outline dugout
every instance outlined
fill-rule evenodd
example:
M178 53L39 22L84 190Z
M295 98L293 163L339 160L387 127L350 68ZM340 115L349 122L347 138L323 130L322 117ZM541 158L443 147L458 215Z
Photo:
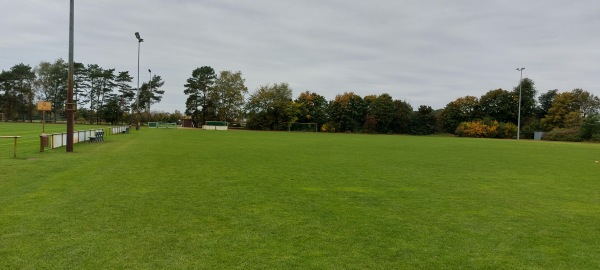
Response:
M193 122L191 118L187 118L183 119L183 127L191 128L195 126L194 125Z
M224 121L206 121L206 122L202 127L202 129L207 130L228 130L228 122Z

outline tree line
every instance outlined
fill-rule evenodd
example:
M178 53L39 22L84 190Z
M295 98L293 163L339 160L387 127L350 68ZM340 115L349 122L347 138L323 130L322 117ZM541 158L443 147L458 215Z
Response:
M151 105L160 102L164 93L161 87L165 84L160 75L154 75L147 82L143 82L139 90L139 104L136 95L136 88L131 85L133 77L130 76L128 71L117 71L113 68L103 68L96 64L74 63L73 85L74 99L77 104L76 121L81 122L97 123L101 122L130 122L137 112L140 116L141 111L145 111L145 118L149 115ZM52 62L42 62L33 68L22 63L15 65L8 70L3 70L0 74L0 110L6 120L23 121L39 118L39 114L36 109L36 101L51 101L52 107L49 118L55 121L65 117L65 103L67 99L67 86L68 64L62 58Z
M211 66L203 66L195 69L183 85L183 92L187 96L184 113L150 113L151 105L161 102L163 81L159 75L153 75L151 79L140 86L139 104L136 97L136 88L131 86L132 78L127 71L116 72L114 68L106 69L94 64L75 63L74 84L75 99L78 105L77 120L91 123L106 122L134 122L135 117L144 121L164 121L175 122L187 115L199 127L207 121L225 121L242 125L254 130L289 130L295 123L316 123L316 130L323 132L338 132L425 135L439 133L449 133L461 136L500 138L515 138L519 117L519 95L521 106L521 135L526 138L532 138L535 131L545 131L548 139L577 141L586 140L600 140L600 98L582 89L560 92L555 88L539 95L532 80L524 77L512 90L497 89L489 91L480 97L470 96L460 97L450 102L443 108L435 110L424 104L415 109L407 101L396 99L386 93L375 95L360 96L352 92L345 92L330 100L315 92L305 91L293 98L293 91L287 83L264 84L250 94L241 72L225 71L216 72ZM67 63L60 59L53 62L42 62L35 68L20 63L0 73L0 111L7 120L31 120L36 113L35 102L41 100L52 102L52 118L57 119L64 116L64 105L66 98Z
M293 91L287 83L279 83L261 86L244 99L244 95L248 92L240 72L223 71L217 76L211 67L204 66L193 71L192 77L188 79L184 93L189 96L186 102L186 115L190 115L199 127L206 121L216 120L234 122L245 122L247 128L255 130L289 130L291 125L298 123L316 123L318 131L333 132L402 134L425 135L439 133L449 133L461 136L500 138L512 138L516 136L519 119L519 98L521 105L520 122L522 138L533 138L535 131L547 132L547 139L579 141L584 140L600 140L600 98L582 89L577 89L560 93L556 90L550 90L539 95L532 80L524 77L512 90L497 89L489 91L480 97L470 96L460 97L448 103L444 108L436 110L429 106L422 105L415 109L407 101L394 99L388 94L360 96L350 91L336 95L332 101L314 92L306 91L293 98Z

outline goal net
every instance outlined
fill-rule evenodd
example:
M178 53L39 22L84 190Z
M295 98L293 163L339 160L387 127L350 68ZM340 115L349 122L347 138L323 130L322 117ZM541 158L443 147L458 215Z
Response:
M289 131L302 132L317 132L317 123L299 123L295 122L297 123L292 123L290 126Z
M148 127L151 128L175 128L177 127L177 123L173 123L157 122L148 122Z

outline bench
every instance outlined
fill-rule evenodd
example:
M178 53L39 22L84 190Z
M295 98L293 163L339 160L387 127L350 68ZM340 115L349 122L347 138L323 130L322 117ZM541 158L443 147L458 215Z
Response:
M88 137L88 141L89 143L98 142L103 142L104 140L104 131L96 131L95 134L95 136L92 136Z

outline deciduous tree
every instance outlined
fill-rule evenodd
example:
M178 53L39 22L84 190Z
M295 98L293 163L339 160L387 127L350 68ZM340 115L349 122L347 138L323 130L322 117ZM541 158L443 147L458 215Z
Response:
M375 127L375 131L379 133L393 133L393 124L395 112L395 108L393 99L389 94L385 93L378 96L369 103L367 109L367 115L373 117L376 121Z
M290 115L295 112L290 108L292 101L292 90L287 83L275 84L262 86L253 93L251 94L246 107L248 114L247 125L249 129L266 130L287 130L289 124L295 115Z
M545 93L541 94L538 98L538 102L539 104L537 108L537 115L539 119L541 119L545 117L551 107L556 95L558 94L558 89L553 89L555 90L550 90Z
M326 99L322 96L316 93L308 91L306 91L299 94L295 101L299 106L299 112L298 121L302 123L317 123L318 130L321 130L323 124L325 124L328 120L328 116L327 112L328 108L328 103Z
M54 63L46 62L41 62L34 70L37 76L34 84L36 89L38 100L51 102L52 106L52 112L55 121L58 115L58 114L64 112L64 105L66 101L67 85L68 65L63 59L57 59Z
M479 101L476 97L472 96L466 96L457 99L447 104L442 113L444 123L444 127L445 131L450 133L454 133L459 124L463 122L468 122L482 118L482 113L480 109L480 105Z
M589 115L598 113L600 108L600 102L599 98L581 89L575 89L569 92L559 93L555 95L552 105L545 117L540 121L547 129L562 128L576 128L580 126L582 121Z
M535 98L537 92L535 88L534 83L530 78L524 78L519 85L514 88L512 93L514 97L514 106L517 110L517 114L518 116L519 93L521 91L521 119L529 119L530 117L535 115L536 107L536 102Z
M437 124L436 126L437 119L435 111L429 106L421 105L416 112L411 115L410 122L410 134L417 135L428 135L436 133Z
M413 109L411 105L406 101L398 100L394 100L394 110L393 131L395 133L399 133L406 134L410 133L411 117L413 113Z
M518 108L515 105L515 98L514 93L501 89L498 89L489 91L480 98L480 107L483 117L488 117L492 119L496 120L500 122L511 122L516 123L517 121Z
M330 110L330 118L334 125L336 131L341 132L361 132L364 124L366 113L366 103L361 97L352 92L347 92L336 96L329 106Z
M221 71L219 76L216 78L214 87L212 93L212 100L214 100L218 117L222 121L240 121L243 110L245 96L248 92L248 90L244 83L245 83L245 79L242 78L242 73L239 71L235 72L229 71Z

